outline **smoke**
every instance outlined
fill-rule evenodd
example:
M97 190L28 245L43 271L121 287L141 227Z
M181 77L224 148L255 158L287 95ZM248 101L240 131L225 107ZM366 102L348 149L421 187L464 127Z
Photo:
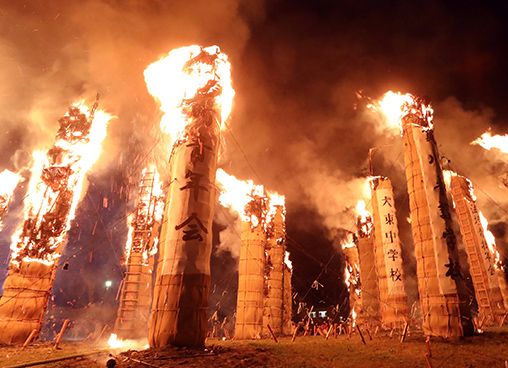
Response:
M232 257L236 260L238 260L240 256L241 242L241 219L237 212L217 204L216 207L214 222L219 226L223 228L219 233L219 244L217 245L216 252L219 257L224 252L229 252Z

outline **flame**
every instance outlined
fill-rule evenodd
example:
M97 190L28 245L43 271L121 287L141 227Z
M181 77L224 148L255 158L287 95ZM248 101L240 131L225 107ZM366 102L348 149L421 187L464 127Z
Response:
M401 119L407 115L416 115L422 122L421 126L425 129L432 129L433 108L418 97L407 93L408 94L395 93L391 91L388 91L381 100L372 104L368 104L367 108L381 112L385 118L386 128L392 131L398 129L402 132L402 128Z
M357 314L354 307L353 306L351 314L353 322L352 327L355 327L356 322Z
M344 239L342 239L341 243L342 249L344 249L351 248L356 246L353 235L353 233L348 233Z
M81 195L85 175L100 155L102 142L106 136L107 124L112 116L100 110L96 110L98 102L89 110L83 103L79 102L74 104L64 116L59 120L60 124L53 147L45 154L41 151L33 152L32 178L29 185L28 197L25 203L25 220L22 226L18 228L12 238L12 263L16 264L22 261L35 261L47 264L51 264L60 257L61 248L66 234L75 215L75 211Z
M491 135L491 131L487 131L478 138L470 143L472 145L478 145L488 150L495 148L503 152L504 153L508 153L508 135Z
M157 247L158 239L152 232L152 228L155 223L161 220L163 214L164 204L164 197L162 191L162 184L160 181L158 171L154 168L150 169L146 168L142 171L142 178L140 184L139 193L135 212L128 216L129 229L126 250L127 259L132 251L142 253L142 257L145 262L152 256L157 253ZM155 236L154 243L150 245L150 239Z
M117 335L113 333L110 337L108 341L108 345L113 349L118 349L123 347L123 341L120 339L118 339Z
M289 268L288 269L292 270L293 268L293 266L291 260L289 259L290 253L287 251L285 251L285 255L284 260L285 265Z
M235 211L241 217L242 221L249 222L254 228L261 224L267 229L267 225L274 220L277 210L282 207L283 222L285 218L285 197L275 192L266 192L262 185L255 185L252 180L241 181L233 176L228 174L221 169L217 169L216 180L221 189L221 193L219 197L220 204Z
M359 200L355 210L358 214L357 226L359 235L361 237L369 237L372 231L373 227L373 220L371 215L366 209L365 201Z
M223 169L218 169L216 175L216 180L221 188L219 199L220 204L235 211L245 221L249 220L245 214L245 210L247 205L252 199L250 195L253 191L254 185L252 180L242 181L233 176L228 174Z
M170 136L173 144L184 131L189 123L185 109L187 101L200 97L204 88L212 86L213 90L220 92L215 98L215 103L221 112L221 119L220 128L224 129L224 124L230 113L232 106L232 101L235 93L232 87L230 65L225 54L221 53L218 46L202 47L194 45L173 50L167 55L156 62L148 66L144 73L145 79L149 93L157 99L161 105L160 109L165 113L160 123L162 131Z
M492 233L488 228L488 221L479 209L478 213L483 230L487 245L490 252L493 257L492 261L496 268L501 268L501 261L499 251L498 253L497 249L494 235Z

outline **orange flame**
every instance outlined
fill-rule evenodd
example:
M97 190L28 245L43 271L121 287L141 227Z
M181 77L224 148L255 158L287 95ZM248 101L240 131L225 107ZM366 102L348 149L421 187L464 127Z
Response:
M415 115L422 120L422 127L425 129L432 129L432 124L433 110L430 105L425 103L419 98L410 94L401 94L400 92L396 93L389 91L384 95L383 99L372 104L367 105L368 108L381 112L385 118L385 122L387 130L393 131L397 129L402 130L401 119L407 115Z
M45 154L40 151L34 151L33 155L32 178L30 182L27 200L25 202L25 220L12 237L12 261L15 265L21 261L35 261L47 264L51 264L60 257L61 246L71 222L74 218L76 207L80 199L85 174L89 170L100 155L102 142L106 136L107 124L111 116L100 110L95 111L96 105L90 110L81 102L73 105L61 120L61 127L57 134L57 138L52 148ZM89 125L88 129L84 128Z
M508 135L492 135L490 131L483 134L478 138L470 143L472 145L478 145L488 150L495 148L499 150L504 153L508 153Z
M232 109L232 101L235 93L232 87L230 65L225 54L221 53L219 47L213 46L204 48L194 45L173 50L167 55L156 62L148 66L144 73L145 79L149 93L155 97L161 105L160 109L165 113L160 123L162 131L171 136L171 146L184 131L188 124L184 109L186 101L199 97L202 89L216 83L213 89L217 91L215 102L221 113L221 130Z
M222 205L235 211L241 217L242 221L248 222L255 227L261 224L266 227L266 224L272 222L279 206L283 208L282 215L284 219L285 213L285 197L275 192L271 192L265 193L263 185L255 185L252 180L241 181L233 176L226 173L221 169L217 170L216 180L221 189L221 193L219 197L219 201ZM261 200L263 205L260 212L256 213L248 210L249 205L256 198Z

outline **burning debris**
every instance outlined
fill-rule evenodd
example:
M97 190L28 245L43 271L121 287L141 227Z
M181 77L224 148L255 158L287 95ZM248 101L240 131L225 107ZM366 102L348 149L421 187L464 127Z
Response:
M122 339L134 339L145 337L149 319L152 287L152 272L154 264L154 256L157 252L157 245L159 237L159 229L164 203L159 175L155 169L150 170L144 169L142 175L136 207L133 215L130 219L129 235L126 246L126 270L123 282L117 318L114 329L118 337Z
M105 136L109 115L97 109L98 99L93 106L90 110L84 104L77 104L71 107L65 116L59 120L60 126L53 147L44 155L39 152L34 152L34 166L27 199L25 201L25 220L13 236L12 253L8 276L4 285L5 291L0 303L0 341L7 343L22 343L33 330L39 331L53 281L56 268L69 227L79 200L85 175L99 155L101 144ZM29 289L23 286L20 292L20 285L29 285ZM35 279L39 281L35 284L31 281Z
M20 176L8 170L4 170L0 175L0 230L4 219L6 215L12 198L12 194L21 179Z
M190 46L171 51L167 56L149 66L145 71L145 78L149 92L158 99L165 114L161 121L161 129L170 135L174 142L170 162L171 181L161 234L160 253L149 330L149 342L152 347L161 347L169 344L190 347L202 347L207 334L207 315L210 287L210 260L212 245L211 233L215 201L215 177L220 141L220 132L230 112L234 91L231 86L230 65L226 55L222 54L217 46L208 47Z

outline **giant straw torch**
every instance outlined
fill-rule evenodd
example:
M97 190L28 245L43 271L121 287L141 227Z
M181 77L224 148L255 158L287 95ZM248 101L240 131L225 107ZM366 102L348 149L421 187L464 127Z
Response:
M174 142L170 162L170 184L161 232L159 258L149 328L149 344L153 347L171 346L200 347L204 345L208 328L207 317L210 289L210 261L212 246L212 226L215 202L215 179L221 131L229 114L234 93L231 85L230 66L226 56L215 46L204 48L196 45L174 50L145 70L145 78L149 92L158 99L165 114L161 121L162 130L171 135Z
M101 144L105 137L109 115L97 109L98 101L89 109L82 104L77 104L69 108L67 114L59 120L60 126L53 146L45 155L41 152L34 152L34 162L29 189L25 202L25 220L15 233L12 240L12 250L8 276L4 284L4 293L0 301L0 342L10 344L22 344L33 331L39 332L54 279L55 272L71 221L74 217L75 210L80 198L84 177L100 154Z
M401 129L404 143L404 154L411 220L417 266L418 287L423 318L422 328L427 336L458 337L469 335L474 332L469 306L470 294L464 282L449 204L440 163L440 157L434 134L432 106L423 99L409 94L404 95L388 92L380 103L381 110L388 116L393 118L393 122Z

